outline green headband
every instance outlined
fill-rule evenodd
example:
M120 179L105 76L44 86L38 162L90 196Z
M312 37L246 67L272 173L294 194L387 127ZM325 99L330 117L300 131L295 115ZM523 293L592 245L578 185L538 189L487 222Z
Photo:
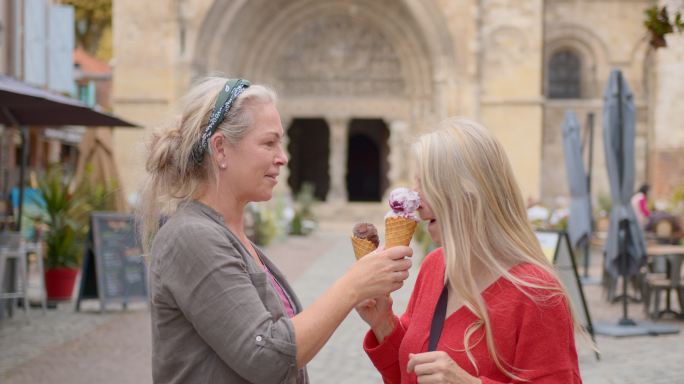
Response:
M195 144L192 153L192 157L196 164L201 164L209 145L209 140L223 120L230 109L233 103L242 92L252 84L246 79L229 79L222 88L218 95L207 126L203 131L199 142Z

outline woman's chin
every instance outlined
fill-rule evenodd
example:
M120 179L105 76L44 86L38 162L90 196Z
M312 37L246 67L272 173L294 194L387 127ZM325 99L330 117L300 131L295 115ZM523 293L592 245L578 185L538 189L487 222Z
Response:
M265 202L271 200L273 196L273 191L271 190L268 191L262 190L261 191L257 190L247 196L246 195L246 200L250 202L258 203L261 202Z
M265 195L259 195L259 196L252 199L251 201L256 202L265 202L271 200L273 196L272 192L271 194Z
M433 243L439 247L443 246L442 245L441 240L438 236L431 236L432 240Z
M259 200L254 200L258 202L268 201L272 199L273 195L273 191L272 189L268 191L264 191L264 192L259 194L258 199Z

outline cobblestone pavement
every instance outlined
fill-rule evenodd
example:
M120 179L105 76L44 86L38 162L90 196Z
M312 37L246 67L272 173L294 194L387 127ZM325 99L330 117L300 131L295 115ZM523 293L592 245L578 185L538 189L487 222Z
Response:
M87 303L84 313L75 313L70 302L44 315L38 310L32 310L30 322L26 322L22 312L17 313L13 319L0 319L0 382L4 384L77 383L151 383L149 314L144 306L134 305L127 312L113 308L104 315L97 312L96 302ZM673 336L613 338L598 336L597 344L602 354L601 361L597 361L593 352L586 343L579 342L578 349L582 376L585 384L684 383L684 332ZM340 223L326 225L312 236L304 238L291 238L269 247L266 251L294 283L295 289L305 305L311 303L354 262L347 233L351 225ZM352 313L309 366L310 375L313 383L350 383L359 384L380 382L380 378L361 349L361 341L367 329L356 313ZM615 322L621 317L621 306L609 304L604 300L599 286L589 284L585 289L594 322ZM394 295L396 312L401 312L405 307L419 266L414 262L414 270L407 284ZM638 321L644 320L641 304L631 304L629 308L630 317ZM660 322L684 328L684 321L664 320ZM597 276L600 267L593 265L590 275Z
M598 336L596 342L601 354L601 361L597 361L590 344L578 337L578 351L583 382L589 384L684 383L684 333L671 336L651 336L618 338ZM381 383L380 377L365 356L360 344L367 328L357 314L353 313L342 325L308 367L313 383ZM294 285L305 304L310 304L322 291L326 283L340 276L353 261L349 259L352 249L346 238L341 238L330 251L317 260ZM594 323L616 323L621 317L621 305L609 304L604 300L600 285L586 285L585 292ZM418 265L414 262L414 270L406 285L394 295L395 311L400 314L406 306L417 272ZM639 322L645 320L641 304L630 304L628 311L629 317ZM671 324L684 330L684 321L664 320L659 323ZM589 274L594 277L599 275L600 265L594 265Z

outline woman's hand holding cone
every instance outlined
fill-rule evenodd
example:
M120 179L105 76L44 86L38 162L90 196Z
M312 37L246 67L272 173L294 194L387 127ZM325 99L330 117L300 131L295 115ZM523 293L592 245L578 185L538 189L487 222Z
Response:
M404 281L408 276L408 271L412 264L411 260L407 257L411 257L413 252L411 248L406 246L398 246L387 250L381 249L375 251L358 260L351 269L345 276L350 287L355 290L356 299L357 303L369 299L384 296L402 287Z

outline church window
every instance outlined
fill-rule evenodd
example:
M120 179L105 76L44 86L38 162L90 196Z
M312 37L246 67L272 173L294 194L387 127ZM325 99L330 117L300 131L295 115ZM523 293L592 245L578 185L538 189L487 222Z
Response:
M554 99L572 99L581 97L581 61L579 56L570 50L562 50L553 54L548 65L548 80L547 97Z

